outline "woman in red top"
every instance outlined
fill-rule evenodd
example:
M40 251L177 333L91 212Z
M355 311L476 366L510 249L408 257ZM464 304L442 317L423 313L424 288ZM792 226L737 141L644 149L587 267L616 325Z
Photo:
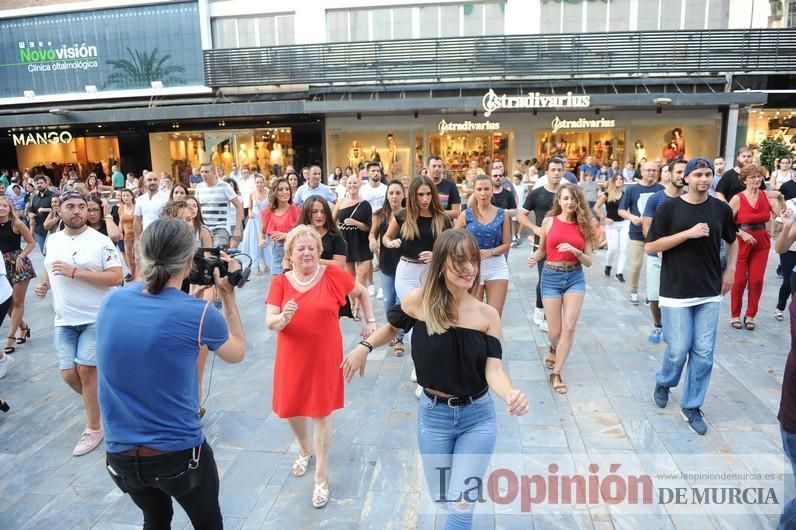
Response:
M298 477L305 474L314 448L317 454L312 504L317 508L325 506L329 498L327 461L332 439L331 412L344 406L342 360L342 336L337 312L346 302L347 294L358 300L367 319L361 335L367 337L376 330L373 310L367 290L342 269L335 266L324 266L319 263L322 246L321 238L313 226L299 225L288 233L286 239L286 253L293 268L285 274L273 277L267 298L266 324L269 329L277 332L277 347L273 383L273 410L278 417L287 418L299 445L299 454L292 468L293 474ZM313 439L309 435L306 417L313 418Z
M541 278L541 294L549 330L550 350L544 364L552 370L550 382L556 392L563 395L568 391L559 374L573 346L575 329L582 307L585 294L585 279L581 265L588 267L592 264L592 246L596 238L588 204L580 188L571 184L562 184L557 192L553 207L542 223L539 247L528 259L529 266L534 267L541 259L546 259Z
M266 235L273 243L271 270L272 275L282 274L285 255L285 239L288 233L296 224L300 215L300 209L293 202L293 193L286 177L279 177L271 184L270 196L274 198L269 208L261 210L262 230L260 237L260 246L263 247L267 245Z
M760 296L762 291L765 269L771 244L766 225L772 213L777 216L782 208L780 202L770 202L760 187L766 173L764 168L756 164L750 164L742 168L739 177L746 189L734 196L729 203L735 217L735 221L738 229L739 245L734 283L731 292L731 326L736 329L744 327L748 330L755 330L754 319L758 310ZM748 301L746 313L742 323L740 318L744 291L748 287Z

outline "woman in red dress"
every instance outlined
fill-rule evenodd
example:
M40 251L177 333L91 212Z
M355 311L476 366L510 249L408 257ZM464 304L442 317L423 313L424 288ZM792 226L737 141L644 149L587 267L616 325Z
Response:
M769 202L765 192L759 188L767 172L764 168L756 164L749 164L742 168L739 177L746 189L732 197L729 203L734 215L738 231L739 245L735 277L731 292L731 324L734 329L755 330L755 319L763 286L764 274L771 245L770 238L766 225L772 214L776 217L782 208L781 202ZM748 302L745 317L741 323L741 314L744 290L748 287Z
M325 506L329 498L329 488L327 462L332 440L331 412L344 406L342 360L342 334L340 329L338 311L345 304L347 295L358 299L366 317L366 323L361 334L365 338L376 329L372 304L366 288L356 282L353 277L338 267L320 265L319 261L322 247L320 236L312 226L298 225L287 234L284 250L293 269L273 277L266 302L267 306L266 326L277 333L277 346L273 384L273 410L279 418L287 418L299 444L299 454L291 470L298 478L306 473L314 448L317 456L312 504L317 508ZM307 418L312 418L313 434L310 439Z

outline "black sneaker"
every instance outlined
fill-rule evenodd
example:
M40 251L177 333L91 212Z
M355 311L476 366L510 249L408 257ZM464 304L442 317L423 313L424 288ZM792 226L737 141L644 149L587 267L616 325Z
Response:
M125 275L124 280L125 282L129 282L133 281L133 279L132 275L128 273L128 274Z
M624 280L623 274L620 273L615 275L616 279L621 283L625 283L625 278Z
M604 274L606 277L610 277L612 267L608 266L606 266L604 270Z
M681 411L681 415L688 423L691 430L697 434L701 435L705 435L707 431L707 426L703 418L703 413L699 408L689 409L682 408Z
M653 398L656 405L661 408L665 408L668 402L670 392L668 388L657 383L656 382Z

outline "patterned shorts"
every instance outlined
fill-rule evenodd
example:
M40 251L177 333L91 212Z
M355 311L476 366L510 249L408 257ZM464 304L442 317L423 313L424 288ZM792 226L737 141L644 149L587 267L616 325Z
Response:
M11 285L30 280L36 277L36 274L31 261L27 256L22 259L24 265L24 269L18 269L16 265L17 257L21 254L22 250L15 250L17 251L3 252L3 256L6 269L7 277Z

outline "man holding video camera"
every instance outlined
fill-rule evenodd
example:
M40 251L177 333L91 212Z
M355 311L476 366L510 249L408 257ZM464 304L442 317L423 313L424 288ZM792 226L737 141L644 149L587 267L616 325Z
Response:
M191 270L196 250L193 233L182 219L164 217L154 222L143 232L140 242L143 282L134 283L109 295L101 307L97 322L97 360L99 379L99 399L105 433L108 472L115 483L144 513L144 528L169 528L173 514L172 497L183 507L195 528L222 529L222 519L218 502L219 478L212 451L205 438L199 416L198 381L196 366L200 348L206 344L219 358L230 363L239 363L245 355L245 339L236 303L233 284L239 276L240 264L222 252L219 257L227 264L228 275L223 278L217 269L213 273L215 285L223 302L224 316L212 304L183 293L180 286Z

